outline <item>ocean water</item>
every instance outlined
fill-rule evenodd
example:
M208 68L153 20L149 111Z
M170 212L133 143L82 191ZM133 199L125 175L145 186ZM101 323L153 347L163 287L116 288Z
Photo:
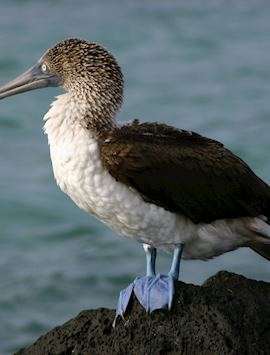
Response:
M270 183L270 40L270 2L255 0L224 1L218 0L165 1L161 0L70 1L0 0L0 84L10 80L34 64L47 48L63 38L77 36L103 44L117 57L125 76L125 101L119 116L120 121L137 117L144 121L161 121L179 127L196 131L222 142L247 162L266 182ZM0 102L0 349L0 355L7 355L32 342L43 333L76 315L82 309L115 306L119 291L138 275L144 274L144 253L140 245L116 235L96 220L78 209L57 187L53 178L47 142L42 130L42 119L55 95L60 93L60 89L46 89L9 98ZM270 281L270 264L250 250L244 248L207 262L197 261L182 262L181 277L185 282L199 284L219 270L229 270L255 279ZM159 252L157 266L159 271L167 272L171 258Z

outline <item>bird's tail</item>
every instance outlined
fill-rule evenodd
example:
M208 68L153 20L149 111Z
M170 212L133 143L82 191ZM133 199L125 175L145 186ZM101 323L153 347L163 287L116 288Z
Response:
M259 242L254 242L250 247L256 252L265 258L270 261L270 244L267 244Z

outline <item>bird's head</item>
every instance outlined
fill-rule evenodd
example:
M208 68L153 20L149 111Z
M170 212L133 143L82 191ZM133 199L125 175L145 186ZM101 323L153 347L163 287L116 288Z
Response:
M59 86L81 100L87 99L98 106L102 109L102 107L115 112L121 106L123 91L123 79L121 70L113 56L104 48L100 45L76 38L70 38L58 43L53 47L47 50L34 66L14 80L0 87L0 99L34 89Z

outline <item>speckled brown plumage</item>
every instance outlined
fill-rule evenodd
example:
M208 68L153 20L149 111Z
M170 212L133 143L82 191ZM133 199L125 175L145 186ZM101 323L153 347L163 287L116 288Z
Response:
M47 64L51 73L62 76L62 87L70 93L73 93L77 101L87 102L91 103L86 114L84 115L81 123L85 128L93 130L97 136L102 136L105 131L109 130L112 126L113 118L120 107L122 103L123 93L123 76L121 70L113 56L104 48L101 45L76 38L71 38L63 41L48 50L44 55L41 60Z

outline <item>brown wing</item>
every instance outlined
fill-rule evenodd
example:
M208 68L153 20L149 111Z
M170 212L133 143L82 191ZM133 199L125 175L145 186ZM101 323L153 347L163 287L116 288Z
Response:
M139 124L137 121L129 126L124 126L113 131L101 145L101 155L104 166L115 179L131 187L141 194L142 198L146 201L154 203L172 212L184 214L196 223L203 222L210 222L217 219L264 215L270 216L270 189L262 180L257 177L245 163L231 152L223 147L221 143L201 136L193 132L184 131L165 125L150 123Z

